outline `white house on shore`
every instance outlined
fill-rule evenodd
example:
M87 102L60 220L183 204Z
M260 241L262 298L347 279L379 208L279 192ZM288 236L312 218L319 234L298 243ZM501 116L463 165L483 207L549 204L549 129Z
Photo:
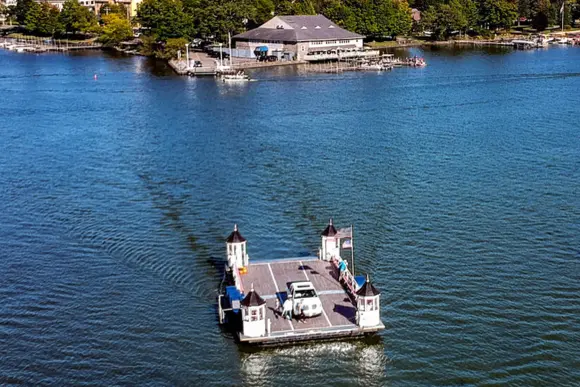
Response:
M287 59L304 60L339 59L341 57L358 56L363 50L363 42L364 36L351 32L340 27L322 15L307 16L303 15L300 16L276 16L257 28L244 32L233 37L237 49L260 53L261 52Z

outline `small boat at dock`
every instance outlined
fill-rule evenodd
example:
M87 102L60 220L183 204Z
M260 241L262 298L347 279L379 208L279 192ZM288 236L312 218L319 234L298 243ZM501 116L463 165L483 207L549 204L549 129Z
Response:
M407 59L406 64L407 66L416 67L424 67L427 65L425 60L422 58L418 57L414 56L416 57L409 58Z
M233 82L233 83L246 82L250 81L250 77L243 71L239 71L234 73L223 73L221 76L221 80L226 83Z

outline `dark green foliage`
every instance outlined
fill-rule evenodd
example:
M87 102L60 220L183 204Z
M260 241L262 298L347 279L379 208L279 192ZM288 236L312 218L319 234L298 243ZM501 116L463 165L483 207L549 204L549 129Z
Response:
M535 14L535 15L532 21L532 27L538 31L543 31L548 27L549 23L548 17L546 13L544 11L540 11Z
M504 0L483 0L480 4L480 21L491 29L506 28L510 27L513 24L517 17L517 7L515 3Z
M63 9L60 14L60 19L66 32L79 33L77 32L85 33L98 32L98 25L96 16L85 7L84 7L76 0L66 0L63 5Z
M17 21L20 25L24 25L26 21L27 14L29 10L34 3L34 0L17 0L17 3L14 11Z
M129 17L128 9L122 4L109 4L107 3L100 8L99 15L102 17L107 15L116 14L117 14L125 18Z
M190 28L192 24L192 17L184 12L184 7L181 1L177 0L146 0L141 3L138 10L137 17L142 26L146 28L151 35L155 36L157 40L165 41L170 38L187 37L191 36Z
M412 22L410 9L406 0L349 0L343 1L337 0L333 0L326 5L322 12L327 17L343 27L366 36L373 39L381 39L406 34L411 30Z
M155 56L162 59L170 59L177 58L178 54L177 54L180 50L184 56L185 54L185 45L188 44L188 40L184 38L169 38L162 49L155 51Z
M48 3L47 2L39 3L34 2L29 9L25 21L25 27L27 31L33 34L41 36L54 36L63 32L63 27L59 18L59 10Z
M105 44L113 46L118 44L123 41L131 39L133 36L133 32L130 23L124 14L115 13L111 13L107 15L103 15L102 19L103 23L102 32L98 40Z
M533 27L540 31L561 23L560 9L563 0L408 0L364 0L144 0L139 6L137 20L145 29L146 52L161 52L161 56L174 55L172 48L178 42L171 39L199 37L222 41L226 41L228 34L233 35L258 26L276 15L307 15L322 14L346 29L364 35L370 40L383 40L410 33L412 27L417 31L431 30L435 39L446 39L455 34L491 35L500 29L509 29L521 15L533 20ZM107 31L100 29L95 15L76 0L65 0L61 14L47 3L37 3L33 0L18 0L17 5L9 9L1 8L1 12L12 16L30 32L38 35L51 36L62 33L90 33L103 32L101 41L113 44L129 37L130 26L127 9L122 4L105 4L99 11ZM565 5L564 21L566 25L572 24L574 19L580 17L580 6L576 0ZM413 23L411 15L411 6L421 10L422 18L419 23ZM165 46L166 50L160 50L158 46ZM172 41L168 50L166 43Z
M449 37L454 33L459 32L466 32L469 28L473 27L474 22L472 13L474 5L470 0L452 0L448 3L441 3L434 6L430 6L422 15L422 21L425 26L431 30L435 39L445 39Z

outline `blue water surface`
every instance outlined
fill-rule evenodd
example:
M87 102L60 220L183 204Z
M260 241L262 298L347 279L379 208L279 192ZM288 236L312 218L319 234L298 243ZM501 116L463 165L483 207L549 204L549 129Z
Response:
M264 385L352 386L517 385L578 385L580 381L580 47L557 47L538 51L435 49L398 51L396 55L421 55L429 62L425 69L399 68L387 73L314 74L303 67L255 70L248 85L225 85L214 80L178 77L150 59L104 53L31 55L0 51L0 349L0 384L55 385L188 385L197 386ZM340 342L248 352L218 327L215 303L225 251L224 240L236 222L247 239L252 261L316 253L320 233L331 216L339 227L355 224L356 272L370 274L381 295L382 317L386 327L378 343Z

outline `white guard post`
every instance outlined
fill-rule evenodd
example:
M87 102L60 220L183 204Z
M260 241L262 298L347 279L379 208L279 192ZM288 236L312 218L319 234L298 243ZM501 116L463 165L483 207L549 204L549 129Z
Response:
M340 239L337 235L337 231L333 224L332 219L330 219L328 225L322 233L321 232L322 244L320 254L320 259L327 261L330 261L334 257L339 257L340 253Z
M254 289L252 284L251 290L241 302L242 320L243 328L242 332L244 336L251 337L258 337L265 336L266 332L266 309L265 311L266 301L260 297Z
M249 257L247 253L246 239L239 233L237 223L234 227L234 231L230 234L226 241L228 267L231 269L236 269L236 268L242 272L245 272L249 262Z
M380 316L380 291L375 288L370 281L368 274L366 280L366 281L362 287L357 291L357 317L356 315L357 325L362 328L376 326L381 323Z

